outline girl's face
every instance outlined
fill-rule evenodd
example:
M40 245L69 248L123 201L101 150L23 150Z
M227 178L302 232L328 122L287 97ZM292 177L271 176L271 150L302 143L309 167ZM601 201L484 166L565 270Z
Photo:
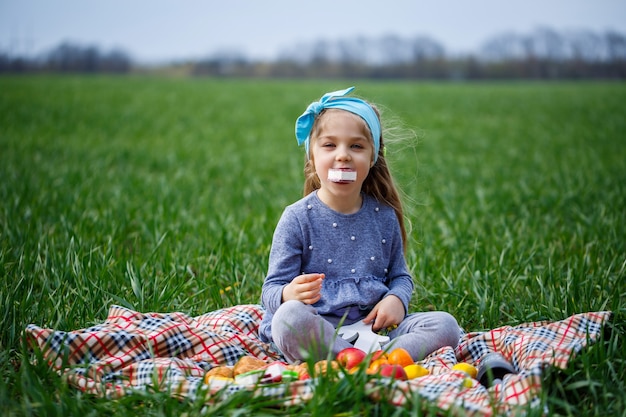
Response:
M318 194L325 203L329 204L331 200L342 201L350 201L350 197L359 199L362 185L368 174L373 162L373 155L374 149L366 123L359 116L347 111L335 109L328 109L320 117L318 129L316 129L317 136L312 139L310 152L313 163L321 184ZM347 175L341 175L340 178L350 178L356 173L356 181L332 181L327 178L330 169L338 169Z

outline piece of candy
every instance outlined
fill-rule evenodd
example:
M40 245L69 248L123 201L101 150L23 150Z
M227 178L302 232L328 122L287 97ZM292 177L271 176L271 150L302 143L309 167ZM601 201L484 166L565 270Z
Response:
M286 366L281 363L274 363L265 368L263 377L262 382L270 383L273 382L281 382L282 380L283 373L287 370Z
M328 180L334 182L352 182L356 181L357 175L356 171L337 169L329 169L328 174Z
M299 373L295 371L291 370L284 370L282 374L282 381L295 381L299 379Z
M254 385L258 383L263 378L265 374L265 370L252 370L235 376L235 382L240 385L246 385L244 386Z

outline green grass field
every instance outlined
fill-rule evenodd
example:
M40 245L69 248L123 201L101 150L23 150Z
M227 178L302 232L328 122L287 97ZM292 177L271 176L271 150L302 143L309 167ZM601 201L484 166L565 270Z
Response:
M103 321L111 303L142 311L182 311L194 316L229 305L259 302L272 232L284 206L301 197L303 154L293 135L293 123L309 102L324 92L357 84L356 93L379 104L397 142L389 145L388 160L405 197L405 214L411 226L408 259L417 283L412 310L440 309L452 312L467 331L540 320L559 320L578 312L611 310L616 314L605 339L582 352L566 371L547 374L544 401L553 415L626 415L626 325L626 85L622 83L535 83L433 84L357 81L262 81L191 79L68 77L1 77L0 90L0 415L196 415L201 409L199 404L180 403L161 393L110 401L79 394L41 364L32 364L19 338L28 323L64 330L83 328ZM209 410L214 415L300 414L412 415L417 411L364 401L365 393L320 389L312 403L293 410L277 410L243 396Z

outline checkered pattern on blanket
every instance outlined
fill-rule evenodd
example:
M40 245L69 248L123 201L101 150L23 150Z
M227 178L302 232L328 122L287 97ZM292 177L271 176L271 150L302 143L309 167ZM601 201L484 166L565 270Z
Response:
M590 343L595 342L602 332L603 326L611 316L611 312L591 312L574 315L562 321L549 322L545 321L521 324L516 326L505 326L484 332L465 333L456 349L446 347L434 352L419 363L430 370L430 375L409 381L401 381L396 384L396 388L390 400L397 404L405 404L414 393L434 402L443 410L457 410L459 415L503 415L512 413L517 407L538 406L543 371L550 365L564 370L573 356ZM505 375L501 384L497 384L487 390L474 379L470 387L463 385L466 379L464 373L450 370L458 362L466 362L478 367L483 356L491 352L497 352L503 355L514 367L518 373Z
M257 305L240 305L193 317L180 313L141 313L118 306L112 306L104 323L84 329L68 332L40 328L30 324L26 330L27 334L42 350L45 358L54 369L65 374L71 384L86 392L111 396L122 395L130 389L143 389L149 387L163 387L183 396L193 396L202 383L203 375L213 367L221 365L234 365L241 356L250 355L269 362L283 359L281 355L258 338L258 326L264 311Z
M71 384L86 392L113 397L123 395L130 391L151 388L166 390L174 395L194 399L201 389L210 396L218 392L222 395L253 388L234 385L223 391L223 385L207 386L202 382L205 372L217 365L234 365L241 356L250 355L268 362L285 359L279 353L258 339L258 327L264 311L257 305L240 305L193 317L180 313L141 313L113 305L105 322L89 328L68 332L46 329L30 324L25 333L42 351L50 366L67 377ZM429 369L431 375L408 381L396 381L391 390L373 391L372 399L389 401L398 405L408 404L416 393L445 410L456 410L463 415L481 415L506 414L521 406L538 404L541 387L541 377L546 365L565 369L573 355L598 338L611 312L593 312L574 315L562 321L529 323L464 334L457 349L447 347L434 352L419 363ZM499 352L511 362L518 373L505 376L502 383L488 389L474 381L471 387L464 386L465 374L449 369L458 362L467 362L479 366L481 358L488 352ZM287 385L258 387L256 393L292 404L308 400L314 392L310 381L298 381Z

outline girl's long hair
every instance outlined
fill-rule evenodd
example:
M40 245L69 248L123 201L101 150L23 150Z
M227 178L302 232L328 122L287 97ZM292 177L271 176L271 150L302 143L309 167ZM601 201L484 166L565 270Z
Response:
M380 143L377 162L370 168L369 173L362 186L362 191L366 194L371 196L381 203L386 204L394 209L397 218L400 226L404 250L406 253L407 240L407 236L404 219L402 203L399 192L394 182L385 158L383 134L381 132ZM306 155L305 160L304 174L305 176L303 195L305 196L320 188L321 184L318 176L315 170L313 158ZM325 109L317 117L311 131L311 141L315 139L319 132L319 121L321 117L325 112ZM372 106L378 116L380 121L380 115L378 109L374 106ZM310 150L312 145L310 142L309 148ZM363 127L368 131L367 127Z

